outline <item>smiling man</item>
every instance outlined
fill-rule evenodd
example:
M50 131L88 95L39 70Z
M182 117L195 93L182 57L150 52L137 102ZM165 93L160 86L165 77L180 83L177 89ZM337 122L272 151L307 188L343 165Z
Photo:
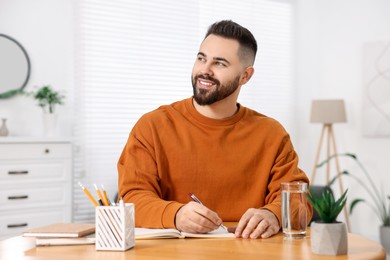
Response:
M124 200L135 204L135 212L136 226L152 228L176 228L182 231L197 233L206 233L218 228L223 221L234 221L239 223L234 234L238 237L249 238L267 238L277 233L281 226L281 205L280 182L308 181L307 175L298 168L298 158L286 130L275 120L241 105L237 101L242 86L248 82L254 73L253 66L257 50L256 40L250 31L234 22L225 20L211 25L199 49L192 72L193 97L164 106L142 116L132 130L118 162L119 184L119 194ZM202 203L192 202L189 193L196 194ZM312 211L309 204L308 216L311 217Z

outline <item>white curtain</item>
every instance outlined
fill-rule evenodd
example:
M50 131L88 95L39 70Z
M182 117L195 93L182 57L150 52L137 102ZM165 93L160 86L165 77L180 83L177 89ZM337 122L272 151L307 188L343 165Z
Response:
M186 98L192 95L190 76L193 63L200 44L209 25L218 20L230 19L250 29L258 41L259 49L255 66L255 76L242 89L239 103L279 120L288 130L292 123L291 105L293 96L292 71L292 24L293 6L289 1L253 0L220 0L216 1L196 0L147 0L80 0L76 6L76 72L75 101L74 144L76 148L74 155L73 198L73 221L86 222L94 220L94 208L77 184L80 180L94 195L93 184L104 184L111 198L117 192L117 173L116 164L131 129L141 115L162 105Z

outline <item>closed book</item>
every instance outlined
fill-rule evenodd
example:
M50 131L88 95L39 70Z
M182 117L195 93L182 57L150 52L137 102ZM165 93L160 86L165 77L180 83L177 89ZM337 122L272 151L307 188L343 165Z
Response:
M65 245L78 245L95 244L95 234L90 234L90 235L82 237L36 237L36 245L39 246L44 246Z
M31 237L73 237L77 238L78 237L82 237L90 234L95 233L95 224L79 223L59 223L57 224L53 224L41 227L33 228L24 232L22 236Z

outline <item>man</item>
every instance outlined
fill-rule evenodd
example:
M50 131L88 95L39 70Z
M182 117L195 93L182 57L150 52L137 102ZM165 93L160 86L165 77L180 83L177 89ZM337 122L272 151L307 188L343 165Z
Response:
M192 72L193 97L160 108L144 115L133 128L118 163L119 181L119 195L127 202L133 202L135 206L136 226L154 228L176 228L182 231L198 233L206 233L218 228L223 221L239 221L234 235L245 238L267 238L277 233L281 226L280 182L302 181L308 182L306 175L297 167L298 159L288 135L284 129L277 121L244 107L237 103L238 96L242 86L248 82L254 73L253 66L257 49L257 42L249 30L231 21L221 21L211 25L200 47ZM188 193L193 193L201 200L202 204L191 201Z

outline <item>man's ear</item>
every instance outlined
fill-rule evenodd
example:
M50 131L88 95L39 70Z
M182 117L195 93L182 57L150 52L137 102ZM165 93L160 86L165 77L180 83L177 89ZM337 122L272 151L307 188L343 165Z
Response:
M250 67L246 67L241 77L240 83L242 83L239 85L243 85L247 83L253 75L254 74L254 70L253 66L248 66Z

